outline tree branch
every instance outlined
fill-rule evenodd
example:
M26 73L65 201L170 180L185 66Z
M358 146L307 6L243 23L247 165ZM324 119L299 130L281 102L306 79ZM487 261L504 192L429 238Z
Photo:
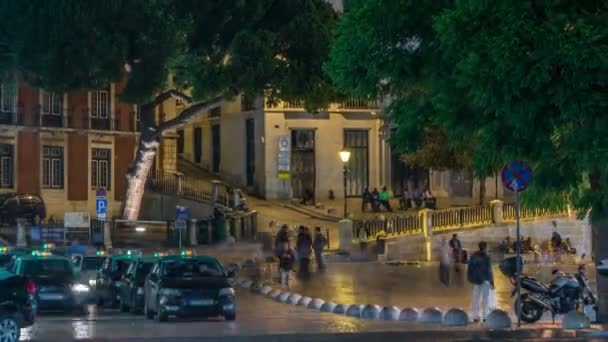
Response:
M144 104L144 106L153 107L159 105L165 101L170 98L174 98L180 100L186 104L192 104L192 98L181 92L174 89L171 89L160 94L155 97L153 101Z
M192 120L196 119L199 115L212 109L220 106L224 99L224 98L220 96L211 100L193 105L187 108L174 118L164 122L159 125L158 131L162 134L163 132L181 127L187 124Z

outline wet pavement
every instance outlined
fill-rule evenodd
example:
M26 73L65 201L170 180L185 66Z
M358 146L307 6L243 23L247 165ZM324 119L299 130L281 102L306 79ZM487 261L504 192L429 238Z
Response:
M233 322L226 322L221 319L197 320L174 320L164 323L146 320L141 316L120 313L114 310L104 310L99 312L92 305L88 316L69 316L48 314L41 316L33 327L22 330L22 340L46 342L79 340L98 341L199 341L203 340L266 341L336 341L340 340L357 341L369 340L360 337L382 336L387 340L401 341L406 335L408 341L438 341L469 340L475 335L487 336L488 332L479 325L473 325L465 328L459 327L455 328L440 326L388 321L374 321L350 318L340 315L319 312L291 305L277 303L260 296L239 290L238 297L237 320ZM527 328L522 336L557 336L562 333L551 324L538 324L534 330Z
M439 281L437 263L422 263L417 266L407 265L393 266L375 262L363 262L361 263L329 263L325 271L312 273L310 279L302 280L294 273L289 291L314 298L318 297L326 301L332 301L339 304L373 304L383 306L396 306L400 308L412 307L420 309L435 307L445 311L451 308L461 308L470 313L472 286L466 280L466 267L462 267L460 272L451 271L449 287ZM496 265L494 271L497 301L498 307L510 313L514 320L513 303L514 299L510 295L512 286L508 278L501 274ZM546 283L553 279L552 270L558 268L567 273L576 271L575 265L530 264L525 266L526 273ZM276 283L278 279L274 265L261 274L265 280L271 279ZM594 289L594 280L593 267L588 267L589 276ZM550 314L543 318L550 321Z

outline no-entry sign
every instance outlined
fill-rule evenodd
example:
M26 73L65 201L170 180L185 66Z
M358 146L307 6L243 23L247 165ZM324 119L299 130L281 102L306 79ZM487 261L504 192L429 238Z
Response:
M503 168L501 176L504 187L514 192L521 192L527 189L532 179L532 171L530 167L521 162L517 161L511 161Z

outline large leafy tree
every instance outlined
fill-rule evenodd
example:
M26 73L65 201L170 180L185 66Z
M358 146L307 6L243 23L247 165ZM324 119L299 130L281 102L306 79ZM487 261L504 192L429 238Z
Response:
M337 17L330 4L322 0L258 0L254 1L190 0L117 0L102 1L60 0L50 2L42 0L25 1L11 0L1 4L0 14L0 77L6 79L23 79L37 86L58 91L95 88L120 80L125 70L130 74L122 100L141 105L143 125L137 154L128 174L128 186L123 213L124 219L137 219L147 177L163 134L186 123L220 104L222 100L243 93L251 95L265 93L270 101L278 99L302 99L310 111L325 107L334 94L321 66L329 53L331 34ZM189 106L174 119L154 124L154 107L170 97L180 98ZM192 97L166 86L170 77L178 89L190 89Z
M389 112L399 125L401 143L414 150L421 147L421 128L431 123L439 126L452 146L471 146L472 167L480 174L489 173L498 165L512 159L520 159L532 165L534 172L533 186L523 195L527 205L574 205L581 215L591 212L595 261L608 257L608 190L608 173L605 169L608 155L608 4L604 1L479 1L473 0L424 2L400 0L354 0L338 26L336 39L327 68L340 89L356 91L360 96L386 94L394 100ZM599 311L601 320L608 320L608 279L598 275Z

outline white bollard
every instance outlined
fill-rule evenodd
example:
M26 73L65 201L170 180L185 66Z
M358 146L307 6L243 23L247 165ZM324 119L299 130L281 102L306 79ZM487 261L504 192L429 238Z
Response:
M197 224L198 220L196 219L191 219L189 234L189 242L190 246L197 246L198 244L197 237L198 233L198 229Z
M16 246L19 247L25 247L27 246L26 233L26 221L27 220L19 218L21 219L17 219L17 233Z

